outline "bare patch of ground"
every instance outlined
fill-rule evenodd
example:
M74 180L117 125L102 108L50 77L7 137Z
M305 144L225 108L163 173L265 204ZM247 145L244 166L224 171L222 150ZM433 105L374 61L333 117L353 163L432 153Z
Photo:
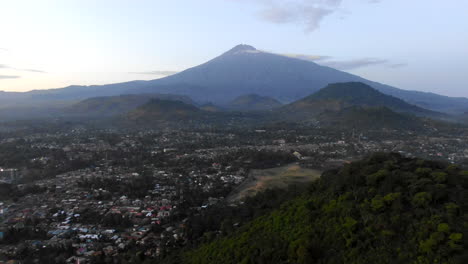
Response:
M277 188L285 188L291 185L297 185L310 183L318 179L322 172L318 170L303 168L297 164L291 164L286 166L261 170L253 170L249 173L249 177L239 186L234 190L228 198L228 201L233 202L238 201L250 196L254 196L256 193L264 191L268 189Z

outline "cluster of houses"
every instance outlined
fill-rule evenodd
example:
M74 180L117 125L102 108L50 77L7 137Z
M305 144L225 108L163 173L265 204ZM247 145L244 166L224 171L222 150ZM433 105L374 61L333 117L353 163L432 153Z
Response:
M239 184L246 177L225 172L219 164L213 163L210 167L218 172L210 175L194 169L185 175L172 173L156 168L152 168L154 182L143 197L132 197L123 193L114 193L104 186L97 188L85 185L97 179L108 179L117 184L125 184L141 176L139 173L120 167L99 167L83 169L58 175L52 178L35 181L34 185L44 189L44 192L31 194L21 198L17 201L9 200L0 203L0 240L4 239L9 229L21 230L31 226L44 232L46 237L38 238L27 238L20 243L30 248L51 247L72 247L74 254L69 260L84 262L100 255L112 256L136 245L146 247L145 254L155 257L162 252L165 246L184 240L184 220L173 216L184 196L177 184L184 179L190 188L196 188L202 192L207 192L216 187L209 180L215 180L234 185ZM16 256L19 244L8 245L0 243L0 256ZM219 198L209 197L192 210L201 210L218 202ZM18 185L20 189L27 185Z

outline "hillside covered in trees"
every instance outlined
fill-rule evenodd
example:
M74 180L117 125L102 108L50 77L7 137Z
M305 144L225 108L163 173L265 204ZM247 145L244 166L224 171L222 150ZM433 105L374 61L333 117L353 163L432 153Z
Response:
M466 231L468 226L467 203L467 191L468 171L464 171L456 166L437 162L406 158L396 154L376 154L366 159L346 165L340 169L327 172L305 192L284 202L281 206L255 218L228 234L221 232L218 237L197 247L186 250L173 260L182 263L345 263L468 263Z

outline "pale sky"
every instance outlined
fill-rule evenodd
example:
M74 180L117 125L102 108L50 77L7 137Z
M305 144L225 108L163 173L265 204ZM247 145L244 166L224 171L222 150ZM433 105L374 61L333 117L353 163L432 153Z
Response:
M460 0L206 0L0 0L0 90L11 91L22 91L80 85L102 84L134 80L150 80L203 63L240 43L250 44L261 50L312 58L317 62L403 89L429 91L447 95L468 97L468 1Z

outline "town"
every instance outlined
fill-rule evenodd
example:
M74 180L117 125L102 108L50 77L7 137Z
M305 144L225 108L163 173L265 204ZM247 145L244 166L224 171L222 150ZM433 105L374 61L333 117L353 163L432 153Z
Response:
M29 263L39 259L41 263L94 263L98 260L109 262L123 252L137 251L151 259L161 258L187 243L193 227L189 222L191 218L210 208L223 205L242 207L242 200L235 203L226 199L233 190L248 178L250 170L272 168L294 163L304 167L324 171L375 152L396 152L405 156L441 160L468 166L468 132L463 130L414 134L409 131L354 131L336 130L297 124L288 129L265 126L237 129L162 130L126 131L110 129L94 129L82 127L55 131L6 131L1 134L0 145L3 163L0 172L0 261L19 260Z

